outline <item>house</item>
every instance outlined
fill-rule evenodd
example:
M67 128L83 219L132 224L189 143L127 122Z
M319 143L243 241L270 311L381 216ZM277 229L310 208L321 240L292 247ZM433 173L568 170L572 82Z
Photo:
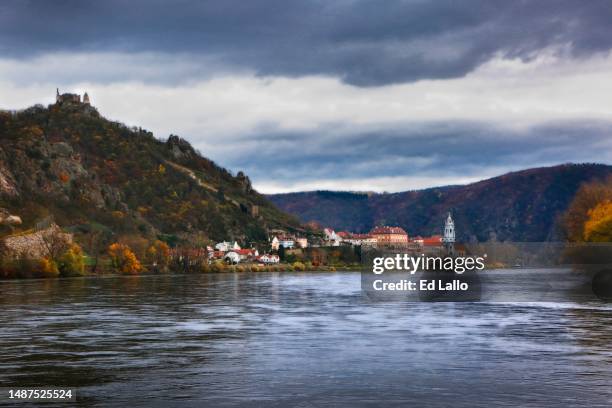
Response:
M339 246L342 240L340 236L336 234L334 230L330 228L325 228L323 231L325 236L325 240L328 246Z
M222 242L218 243L214 246L216 250L226 252L232 250L237 250L241 249L241 248L237 242L235 240L233 244L229 242L225 241Z
M362 246L377 247L377 240L369 234L351 234L346 237L347 238L343 237L343 241L353 246Z
M232 264L237 264L241 261L241 257L240 256L237 252L233 251L226 252L223 258L225 262Z
M307 248L308 246L308 242L307 238L303 237L298 237L300 238L296 238L295 242L296 242L298 247L303 248Z
M257 250L255 249L236 249L238 250L233 250L229 252L234 252L238 254L240 258L241 263L242 262L250 260L257 258L259 254Z
M226 252L224 251L210 251L209 254L209 259L214 260L218 260L223 259Z
M426 247L442 247L443 245L443 237L440 235L435 235L425 238L423 238L423 246Z
M286 249L293 249L295 246L295 241L292 237L288 236L283 236L285 237L280 237L279 241L279 245Z
M394 226L378 226L370 231L370 235L377 240L377 246L382 247L407 247L408 245L409 239L408 235L404 229L400 227Z
M278 251L280 244L279 239L275 236L274 236L271 242L271 249L274 251Z
M280 259L278 255L272 254L265 254L260 256L256 259L263 264L272 264L279 263Z
M220 251L226 252L230 250L230 243L225 241L218 243L215 246L215 250Z

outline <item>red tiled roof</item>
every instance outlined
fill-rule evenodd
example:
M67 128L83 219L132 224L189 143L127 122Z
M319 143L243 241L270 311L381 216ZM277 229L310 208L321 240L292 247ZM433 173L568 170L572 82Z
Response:
M401 227L379 226L380 227L376 227L370 231L370 234L374 235L375 234L398 234L407 235L406 231L402 228Z
M428 237L423 239L423 244L427 246L433 246L440 245L442 242L442 236L440 235L433 235L435 236Z

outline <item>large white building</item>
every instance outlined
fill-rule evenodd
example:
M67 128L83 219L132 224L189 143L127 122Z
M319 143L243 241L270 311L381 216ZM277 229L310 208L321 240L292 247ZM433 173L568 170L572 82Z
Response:
M342 239L333 229L329 228L325 228L323 231L325 236L325 239L327 246L339 246L342 240Z

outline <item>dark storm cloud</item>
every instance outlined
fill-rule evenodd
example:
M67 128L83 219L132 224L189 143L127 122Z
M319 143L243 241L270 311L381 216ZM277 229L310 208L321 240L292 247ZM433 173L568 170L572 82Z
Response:
M313 74L336 76L351 84L367 86L415 81L421 79L461 77L496 55L529 59L546 47L564 46L564 57L573 58L610 50L612 43L612 2L606 1L450 1L365 1L353 0L325 1L293 1L281 0L253 1L221 0L213 2L187 1L38 1L9 0L0 3L0 52L5 56L25 58L49 52L106 51L133 52L156 52L216 63L220 67L249 69L260 75L299 76ZM188 75L197 78L198 70L189 70Z
M287 184L317 180L340 180L404 176L428 176L439 177L480 176L491 173L492 169L519 169L570 162L612 162L612 122L552 122L521 130L506 129L482 123L448 122L413 124L400 128L362 132L340 132L336 129L322 129L316 132L300 133L279 133L253 134L246 137L232 148L232 156L227 163L231 168L246 170L256 180L274 180ZM244 153L234 147L244 145Z

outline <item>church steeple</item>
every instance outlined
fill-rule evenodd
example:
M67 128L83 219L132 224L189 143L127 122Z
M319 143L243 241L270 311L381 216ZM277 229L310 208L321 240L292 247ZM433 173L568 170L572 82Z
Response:
M455 229L454 222L452 218L451 213L449 212L445 223L444 230L444 235L442 240L447 250L448 254L453 255L454 253L455 233Z
M451 213L449 212L445 223L444 232L444 236L443 241L446 243L454 243L455 241L455 231L454 222L452 218Z
M56 88L56 103L59 103L61 99L60 93L59 92L59 88Z

